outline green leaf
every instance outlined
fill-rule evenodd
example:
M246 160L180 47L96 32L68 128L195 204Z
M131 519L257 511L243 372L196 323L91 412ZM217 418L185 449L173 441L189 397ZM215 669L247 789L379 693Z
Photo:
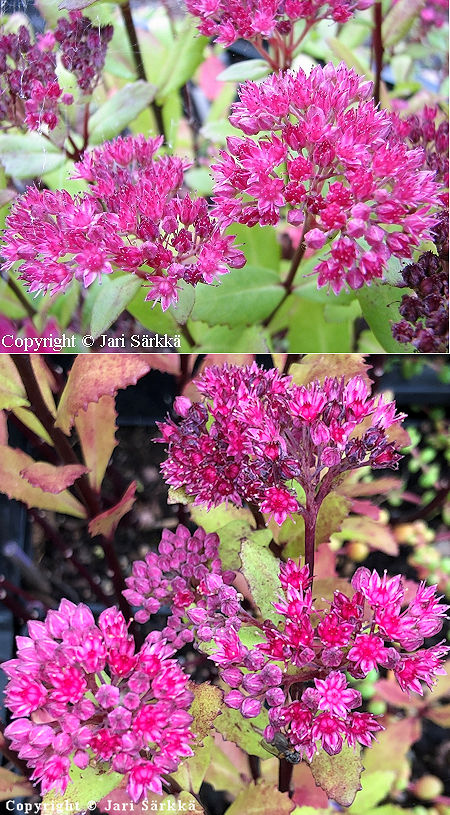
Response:
M339 804L346 807L350 806L354 801L357 791L361 789L361 774L363 770L359 752L348 746L344 746L339 754L331 756L322 749L313 759L310 765L316 784L326 792L328 796Z
M361 815L374 807L387 796L392 786L395 779L395 773L388 770L379 770L371 773L364 772L361 779L362 788L356 795L353 803L348 811L353 815Z
M245 328L238 326L232 328L222 325L217 325L202 334L200 339L197 339L197 333L195 329L199 324L194 322L191 326L192 333L196 339L198 344L197 352L208 353L266 353L270 350L266 336L260 327L256 326Z
M241 542L241 551L242 571L248 583L254 601L261 612L263 619L269 619L276 623L281 619L274 609L272 601L276 601L280 592L279 570L280 562L268 548L272 535L269 530L262 530L264 537L257 532L252 534Z
M235 743L249 754L257 756L265 760L268 756L267 752L261 743L261 735L260 731L266 727L268 723L268 715L265 709L259 716L250 720L243 717L240 711L224 707L220 716L218 716L214 723L214 728L218 732L227 740Z
M234 520L222 527L215 530L220 538L219 554L224 569L237 570L241 568L241 563L240 552L242 541L253 533L250 524L245 520Z
M211 735L204 738L204 744L196 749L194 755L188 758L181 763L177 771L170 775L179 785L182 789L191 791L193 793L198 793L211 760L212 750L214 744Z
M146 328L150 331L157 333L173 335L177 330L177 325L175 320L170 311L163 312L159 303L154 304L150 301L146 301L145 296L148 289L141 287L136 293L127 305L127 311Z
M186 17L183 25L177 33L176 39L172 45L166 60L163 71L159 79L157 97L158 101L165 99L168 95L182 87L188 80L192 78L197 68L203 60L205 47L208 41L207 37L199 35L194 21Z
M363 315L375 337L380 343L385 351L389 353L402 353L413 352L414 348L409 344L403 344L396 341L392 335L392 324L402 319L398 309L403 295L412 293L410 289L405 288L399 289L395 287L380 283L372 283L370 287L366 286L357 291L357 295Z
M327 352L340 353L352 350L353 320L354 311L351 307L348 312L348 320L336 322L328 322L325 318L326 305L301 298L292 311L288 332L289 351L300 351L308 353Z
M227 810L227 815L258 815L290 815L295 807L294 803L289 797L287 792L280 792L274 784L269 784L262 780L255 783L251 783L245 790L240 793L235 800Z
M210 171L205 167L195 167L188 170L184 173L184 181L191 190L195 190L199 195L209 196L212 194L213 186L213 180Z
M241 61L230 66L217 75L218 80L226 82L242 82L248 80L258 80L268 75L271 70L266 60L258 58Z
M65 163L65 156L57 147L53 145L42 136L34 132L26 134L0 134L0 162L8 175L21 179L40 177L46 172L51 171Z
M89 123L90 132L89 137L89 143L93 145L100 144L118 135L154 99L155 87L141 80L124 86L98 108L90 118Z
M284 292L277 273L267 268L246 265L243 269L235 269L225 276L218 287L202 284L198 284L196 302L192 314L193 320L201 320L213 326L226 324L232 327L239 325L253 325L265 319L279 303L283 297Z
M90 328L90 332L95 339L110 327L124 310L137 291L141 288L142 282L140 278L133 275L122 275L113 279L104 278L100 287L92 309Z
M226 234L235 236L235 244L240 245L249 265L259 267L263 264L265 268L274 271L279 271L281 248L277 238L277 233L274 227L269 225L262 227L258 225L251 227L241 224L234 223L227 228ZM235 129L235 133L240 132Z
M391 48L406 36L425 4L425 0L399 0L390 10L384 19L382 26L382 33L383 43L385 48Z
M63 795L52 791L43 796L43 812L54 812L61 811L65 808L74 813L86 810L91 803L99 801L118 786L123 779L123 774L102 770L98 767L88 766L85 770L81 770L72 764L69 773L72 783L69 783Z
M190 682L190 689L194 694L194 698L190 710L193 720L191 729L195 736L195 740L191 745L194 750L197 745L200 745L210 732L214 721L221 712L223 697L223 692L217 687L212 685L208 682L197 684Z
M185 325L193 310L196 297L196 291L194 287L181 279L177 285L178 293L178 300L176 305L170 307L169 311L173 316L178 324Z
M216 532L225 527L232 522L239 521L249 526L255 526L255 521L249 509L237 507L231 504L224 503L210 509L199 506L190 506L190 512L191 518L197 525L202 527L207 533Z

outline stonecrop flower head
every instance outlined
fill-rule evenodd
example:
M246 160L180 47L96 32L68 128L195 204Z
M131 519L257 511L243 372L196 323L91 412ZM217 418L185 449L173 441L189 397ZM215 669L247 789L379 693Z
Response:
M163 439L168 445L168 459L161 464L164 477L171 486L184 489L194 503L213 507L227 500L239 506L245 502L272 516L279 525L290 515L304 510L295 490L293 481L319 493L322 474L328 469L331 476L368 464L374 468L395 468L400 457L395 443L388 440L387 429L404 419L404 414L396 414L394 401L386 403L383 397L371 397L367 382L359 375L346 382L333 378L326 378L323 384L314 382L306 386L296 386L290 376L283 376L273 369L267 372L254 363L243 367L228 365L207 368L195 384L206 401L192 404L186 397L177 398L174 407L182 419L159 424Z
M259 44L264 40L276 40L278 47L283 47L282 37L291 36L289 53L291 57L294 50L292 46L295 23L304 19L306 31L321 20L330 19L342 24L350 19L356 9L365 9L372 5L372 0L264 0L260 3L255 0L187 0L187 8L190 13L200 18L199 31L206 36L215 38L217 42L227 47L240 38Z
M222 572L222 564L218 553L219 537L214 533L207 534L199 527L191 537L189 530L180 524L174 532L164 529L157 553L151 552L147 554L144 561L135 561L132 568L132 576L126 579L127 589L123 592L130 605L143 607L134 614L137 622L144 623L163 605L169 605L171 611L166 626L162 631L163 638L175 648L180 648L194 638L186 617L186 609L194 603L196 604L196 620L205 619L216 610L215 603L226 604L230 594L234 598L236 590L228 588L235 576L232 571ZM201 589L205 590L208 585L214 587L214 606L208 602L208 596L200 593Z
M240 711L244 718L255 718L266 706L269 720L263 735L270 742L281 732L292 748L309 761L321 747L332 756L340 751L345 740L351 747L358 743L369 747L376 732L383 729L378 716L356 710L361 704L361 693L348 686L348 676L361 679L380 666L393 670L402 691L422 693L422 682L431 687L437 675L445 673L441 664L450 649L441 643L430 648L421 648L426 637L433 636L441 630L448 606L441 604L435 586L419 585L414 597L405 609L404 590L400 576L390 577L359 568L352 579L353 597L336 590L330 603L314 592L308 566L302 566L290 559L280 565L280 596L272 603L278 616L258 622L242 606L242 597L230 583L229 573L220 574L220 561L214 555L218 542L217 535L215 539L210 553L216 568L207 575L203 563L198 578L185 594L176 625L179 632L189 632L201 651L208 644L206 651L218 667L220 678L230 687L223 700L230 707ZM135 564L127 596L130 601L150 610L149 604L159 587L166 593L166 577L157 574L156 560ZM185 592L186 549L192 559L198 556L198 541L180 526L170 542L173 594L176 580L180 580L180 592ZM183 539L180 566L176 567L176 545L181 532ZM252 647L243 644L248 640L249 626L253 626ZM158 599L149 613L157 611ZM200 539L206 540L204 531L200 529Z
M69 770L72 761L81 770L92 764L107 762L113 770L127 777L127 790L133 802L139 802L149 790L162 793L161 776L176 770L180 761L193 753L189 745L193 735L189 729L192 719L188 711L193 697L187 686L187 677L172 656L173 652L157 632L151 633L137 653L122 614L114 607L101 612L97 625L88 607L62 600L59 609L49 611L44 623L33 621L28 623L29 637L17 637L18 657L1 665L9 678L6 690L6 702L15 720L4 730L14 749L33 771L31 779L40 782L42 793L54 789L63 794L70 783Z
M114 29L112 25L94 26L90 20L82 15L80 11L69 11L69 18L60 18L54 33L55 40L60 44L61 60L64 67L76 76L78 85L85 94L91 94L98 83L103 69L108 45L112 38Z
M94 280L112 272L114 268L138 275L149 289L146 300L160 300L163 311L177 301L180 281L193 285L199 282L209 283L230 270L226 267L242 267L246 261L244 255L232 246L234 237L222 234L215 219L209 217L206 199L182 194L183 174L188 165L177 157L156 154L163 139L146 139L142 136L128 136L103 145L85 154L82 161L75 165L76 176L90 182L89 190L74 198L66 191L38 190L31 186L13 205L3 237L5 245L2 249L7 268L21 260L20 278L26 281L31 292L50 291L56 293L65 289L75 277L88 287Z
M444 210L433 232L433 237L437 250L437 254L429 251L420 256L415 263L407 265L402 271L403 284L413 290L411 294L403 295L399 310L403 319L392 326L392 332L395 339L403 343L412 343L420 353L449 353L449 311L448 244L448 212Z
M285 215L289 223L298 227L308 249L323 251L316 267L319 288L328 284L336 294L346 287L357 289L373 280L382 278L390 258L411 258L413 250L429 237L434 221L431 209L440 202L440 190L431 171L424 168L424 152L399 140L393 116L388 111L377 109L371 96L372 84L342 63L314 67L308 76L302 70L271 75L261 83L245 82L240 89L240 101L234 104L230 122L244 133L244 137L230 137L219 163L213 166L216 182L214 194L215 212L225 225L236 221L252 226L256 224L277 224Z
M0 128L5 129L13 126L33 130L54 130L64 114L63 106L73 104L73 95L64 92L59 83L56 69L57 55L55 48L58 43L63 66L75 75L79 87L84 94L92 93L99 80L104 64L107 46L113 35L112 25L96 26L78 11L71 11L68 19L59 19L56 28L36 37L36 43L32 42L29 30L23 25L16 32L0 36Z
M64 93L58 82L56 71L56 56L53 52L54 42L53 36L38 36L36 43L32 43L29 31L25 26L20 26L18 32L0 35L0 129L6 129L14 126L34 130L39 130L46 126L51 131L57 126L60 116L60 105L70 105L73 101L72 95Z

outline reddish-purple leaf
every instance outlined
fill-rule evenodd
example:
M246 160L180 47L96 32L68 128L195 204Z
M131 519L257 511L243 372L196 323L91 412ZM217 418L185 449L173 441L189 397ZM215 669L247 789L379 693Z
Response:
M86 410L89 404L93 402L98 402L101 397L105 395L115 396L118 390L135 383L151 369L151 355L147 354L87 355L79 354L75 360L59 403L57 412L56 425L68 435L80 410Z
M135 501L135 493L137 484L134 480L129 486L120 501L113 507L98 515L90 521L88 528L91 536L102 535L107 538L112 537L122 517L130 511Z
M59 494L74 483L79 477L87 472L87 468L80 464L56 466L46 462L40 461L33 463L22 470L20 475L34 487L38 487L44 491L54 494Z
M0 478L1 490L11 499L15 499L23 502L30 508L46 509L82 518L86 517L86 513L82 504L72 495L67 490L55 495L33 486L25 479L21 477L20 473L35 464L34 460L24 452L1 444L0 449Z
M94 489L99 492L106 468L117 442L115 437L116 427L115 421L117 416L115 409L115 400L113 396L105 395L96 402L92 402L88 405L87 410L81 410L75 418L75 426L80 440L84 460L89 470L89 481Z

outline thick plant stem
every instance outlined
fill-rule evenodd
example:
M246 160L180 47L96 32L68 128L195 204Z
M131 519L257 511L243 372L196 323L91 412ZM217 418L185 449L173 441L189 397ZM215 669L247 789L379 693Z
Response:
M122 16L134 57L138 78L147 81L147 79L136 29L134 23L131 10L130 3L119 4ZM155 100L151 104L151 108L155 117L157 128L161 136L163 136L165 143L167 140L162 113L162 108Z
M293 769L293 765L285 759L281 757L279 767L279 782L278 787L280 792L289 792L291 783Z
M267 327L293 290L293 286L296 274L304 255L306 247L304 243L304 236L308 228L308 216L306 216L304 222L298 246L292 259L288 274L282 285L284 290L284 294L281 300L269 315L265 319L262 324L265 327Z
M29 355L12 354L11 357L18 371L24 385L27 397L35 414L53 441L55 448L64 464L80 464L79 458L75 454L70 443L62 431L55 426L54 419L44 400L33 370ZM107 563L112 573L112 579L115 590L118 605L125 617L129 619L131 615L131 608L122 593L126 586L120 565L111 541L103 536L99 536L100 543L104 551ZM92 518L99 514L102 508L99 497L92 488L86 475L82 475L74 484L86 508L88 517Z
M374 98L375 104L379 104L380 100L381 79L381 75L383 67L383 57L384 51L382 33L382 3L378 1L374 5L374 23L372 43L375 68Z

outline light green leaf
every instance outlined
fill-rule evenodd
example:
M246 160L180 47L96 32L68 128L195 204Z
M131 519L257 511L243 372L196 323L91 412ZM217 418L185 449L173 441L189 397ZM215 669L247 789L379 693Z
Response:
M194 755L183 761L176 772L170 775L179 785L183 789L191 791L193 793L198 793L211 760L213 744L213 740L211 736L207 736L204 740L203 746L197 748Z
M290 815L294 809L295 805L287 792L280 792L274 784L269 784L262 780L252 784L239 794L235 800L227 810L227 815L258 815Z
M268 756L267 752L261 743L261 731L268 725L268 715L265 709L259 716L250 720L243 717L240 711L224 707L220 716L218 716L214 723L214 728L218 732L227 740L235 743L249 754L257 756L265 760Z
M146 301L145 298L147 292L147 288L141 287L136 293L127 305L127 310L134 318L140 322L143 327L155 333L174 335L177 330L177 325L170 311L163 312L159 303L153 305L153 301Z
M8 175L21 179L40 177L47 172L55 169L65 163L65 156L57 147L53 145L42 136L34 132L24 134L0 134L0 163Z
M213 180L210 171L205 167L201 167L199 168L195 167L186 171L184 175L184 181L191 190L195 190L199 195L209 196L212 194L213 186Z
M242 82L248 80L257 80L269 75L271 69L266 60L258 58L241 61L230 66L217 75L218 80L226 82Z
M345 745L337 755L330 756L323 750L314 756L310 766L317 785L321 787L328 795L332 799L341 805L347 807L351 805L355 798L357 791L361 789L361 775L363 768L360 757L359 751Z
M52 791L45 794L43 798L42 807L43 812L62 812L64 808L74 813L86 810L90 803L99 801L118 786L123 779L123 775L115 772L110 772L89 766L85 770L81 770L72 764L69 773L71 780L64 794L59 794Z
M177 33L177 37L170 50L158 82L158 101L165 99L168 95L182 87L188 80L192 78L197 68L203 60L205 47L208 41L207 37L198 35L195 22L189 18L185 18L183 25Z
M370 773L363 773L361 779L362 789L357 793L354 801L348 811L353 815L361 815L374 807L387 796L395 780L395 773L387 770L380 770Z
M170 307L169 311L175 319L178 324L185 325L193 310L196 297L196 292L195 288L186 282L182 280L177 284L178 294L178 300L176 305Z
M274 609L273 602L277 600L280 591L279 570L280 562L268 548L272 536L270 530L263 530L265 537L258 536L258 531L242 541L241 546L241 553L242 571L248 583L254 601L261 612L263 619L269 619L276 623L281 619Z
M266 353L271 350L268 343L268 339L260 327L256 326L246 328L239 326L232 328L222 325L217 325L207 331L202 333L201 338L197 340L197 333L193 328L203 324L193 323L190 327L194 336L199 344L195 351L203 353Z
M279 271L280 261L281 248L277 238L277 233L274 227L269 225L262 227L258 225L251 227L241 224L234 223L227 228L226 234L235 236L235 244L241 248L245 255L248 264L259 268L263 265L265 269L273 271Z
M141 279L133 275L122 275L113 279L103 278L101 286L98 286L98 293L93 305L90 326L90 332L95 339L110 327L124 310L130 301L141 287L142 283Z
M224 569L237 570L241 568L240 550L242 541L252 533L251 525L245 520L235 520L216 530L220 538L219 555L222 561L222 565Z
M388 353L411 353L415 349L409 344L403 344L396 341L392 335L392 324L402 319L399 308L403 294L412 294L410 289L405 288L399 289L388 284L372 283L370 287L364 286L357 293L363 315L375 337Z
M382 33L383 43L385 48L391 48L406 36L425 4L425 0L399 0L390 10L384 19L382 26Z
M143 80L139 80L123 87L99 107L95 113L90 117L89 124L90 129L89 142L94 145L100 144L107 140L115 137L131 122L135 119L140 112L153 100L156 88Z
M230 524L231 522L240 521L247 526L255 526L255 521L249 509L237 507L231 504L223 504L209 509L199 506L191 506L190 509L191 518L197 525L202 527L207 533L216 532Z
M226 324L232 327L240 325L253 325L262 321L268 316L281 300L284 292L277 273L267 268L246 265L243 269L235 269L223 277L218 287L202 284L198 284L196 302L192 314L193 319L201 320L213 326L219 324Z
M325 309L330 305L298 298L298 302L291 313L288 330L289 351L296 352L301 350L308 353L327 352L339 353L351 351L352 347L353 324L352 319L354 312L353 307L349 308L348 319L344 321L332 322L327 321L325 317ZM332 316L332 312L328 311L327 316Z

